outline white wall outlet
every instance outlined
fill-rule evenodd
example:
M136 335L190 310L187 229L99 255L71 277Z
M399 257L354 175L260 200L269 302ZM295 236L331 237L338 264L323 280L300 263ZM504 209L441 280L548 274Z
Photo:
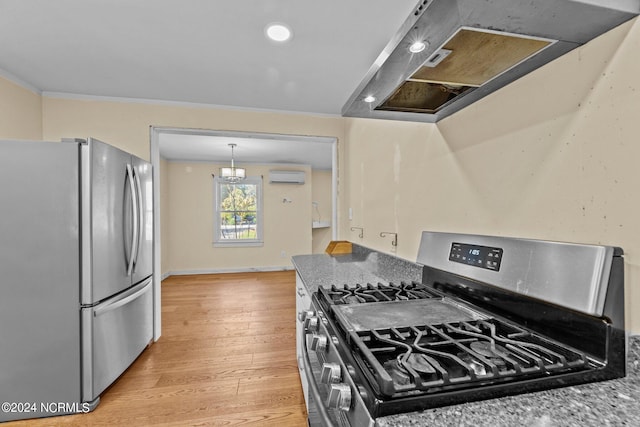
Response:
M353 209L350 207L348 210L348 216L349 220L352 220L353 218Z
M282 259L283 258L286 258L286 251L282 250L280 255Z

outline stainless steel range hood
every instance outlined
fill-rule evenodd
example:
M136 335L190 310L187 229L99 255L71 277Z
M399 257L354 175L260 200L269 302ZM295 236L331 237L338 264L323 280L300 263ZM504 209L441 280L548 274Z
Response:
M420 0L411 14L377 59L342 109L343 116L429 122L435 122L446 117L560 56L640 14L640 0ZM409 49L416 41L423 41L426 46L421 52L411 53Z

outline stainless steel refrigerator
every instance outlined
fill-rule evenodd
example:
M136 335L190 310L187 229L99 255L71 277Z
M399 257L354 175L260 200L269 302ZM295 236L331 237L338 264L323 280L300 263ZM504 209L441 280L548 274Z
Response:
M152 340L153 327L152 278L152 235L153 229L151 164L112 146L91 138L86 140L65 140L61 142L0 141L0 405L0 421L91 411L97 404L101 393L119 377Z

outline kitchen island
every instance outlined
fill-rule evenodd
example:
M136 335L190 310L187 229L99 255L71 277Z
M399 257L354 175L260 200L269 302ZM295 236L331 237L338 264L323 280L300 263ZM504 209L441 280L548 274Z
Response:
M428 426L490 426L494 427L521 426L640 426L640 335L629 339L627 374L625 378L480 401L378 418L377 423L379 427ZM293 257L293 263L308 292L315 292L320 285L412 281L420 281L422 271L420 265L353 244L353 254L335 256L323 255L307 255Z

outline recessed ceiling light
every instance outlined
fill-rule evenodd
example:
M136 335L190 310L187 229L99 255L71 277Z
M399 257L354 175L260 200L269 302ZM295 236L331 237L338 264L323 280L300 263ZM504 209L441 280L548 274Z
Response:
M370 95L364 98L364 102L368 103L372 103L377 99L374 96Z
M284 42L290 39L292 35L292 32L290 28L284 24L280 23L274 23L268 25L265 30L266 36L270 39L277 42Z
M426 46L425 42L421 41L416 41L409 47L409 51L412 53L418 53L422 51L426 48Z

